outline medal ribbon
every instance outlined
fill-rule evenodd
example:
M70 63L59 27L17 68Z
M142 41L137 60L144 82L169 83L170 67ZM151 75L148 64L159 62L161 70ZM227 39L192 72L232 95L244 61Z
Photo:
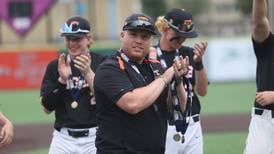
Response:
M190 85L191 84L189 80L189 79L184 76L182 79L183 80L187 90L187 109L185 112L181 112L179 103L179 99L177 95L177 83L174 76L171 82L171 86L172 102L172 116L171 123L174 123L176 128L177 133L178 132L180 132L183 134L185 133L190 121L190 119L192 112L192 99ZM157 59L159 59L161 64L164 69L167 69L167 64L164 58L163 59L163 54L158 43L157 50ZM179 51L180 50L176 49L175 58L179 58Z
M132 62L130 60L124 53L121 48L119 51L118 49L118 54L119 52L121 57L126 63L130 64L130 65L135 71L143 82L146 83L146 81L142 74L140 72L136 65Z
M82 88L85 83L84 81L84 77L81 73L80 78L77 85L74 86L73 81L73 77L71 74L69 77L69 87L72 97L74 101L78 101L80 97L78 96L80 96L80 92Z

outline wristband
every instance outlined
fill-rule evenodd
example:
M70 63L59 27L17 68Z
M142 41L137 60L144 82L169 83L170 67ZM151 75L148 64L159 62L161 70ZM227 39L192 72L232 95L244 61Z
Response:
M182 82L183 78L181 77L177 78L179 79L175 78L175 84L178 85Z
M194 65L195 70L199 71L203 69L204 67L202 61L198 61L200 62L195 62Z
M159 78L164 82L165 87L169 86L168 85L168 80L162 75L161 74Z

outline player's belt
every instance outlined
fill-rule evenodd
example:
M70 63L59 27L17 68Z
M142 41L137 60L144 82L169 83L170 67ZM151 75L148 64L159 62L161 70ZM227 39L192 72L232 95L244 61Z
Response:
M78 131L68 130L68 134L73 137L75 138L84 137L90 136L89 135L89 130Z
M194 122L198 122L200 120L200 116L196 116L192 117Z
M257 115L262 115L264 111L264 109L258 108L254 108L254 114ZM269 110L271 111L271 115L273 119L274 117L274 111L273 110Z
M75 129L63 127L64 128L59 129L59 130L57 129L55 130L63 134L70 136L74 138L79 138L84 137L95 136L96 130L97 132L97 127L90 128L80 129Z

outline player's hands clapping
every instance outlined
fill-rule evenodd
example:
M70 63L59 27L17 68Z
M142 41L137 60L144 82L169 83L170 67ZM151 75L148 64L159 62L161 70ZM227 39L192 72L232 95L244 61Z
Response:
M195 44L194 49L194 58L193 56L194 62L201 62L202 60L202 58L204 54L207 47L207 43L206 41L202 41L200 42Z
M61 54L59 57L58 62L58 72L60 76L58 80L62 83L65 84L71 73L71 69L70 64L71 60L70 56L67 56L67 59L65 54Z
M175 77L176 79L180 79L181 77L187 73L188 69L189 62L189 58L187 55L184 59L181 55L180 57L174 59L173 70L174 68Z
M78 56L74 59L74 66L79 69L84 76L92 71L90 67L91 63L91 58L89 54L88 53L86 54L82 54Z
M10 121L6 121L1 130L0 135L0 148L1 148L11 143L13 138L13 126L11 122Z
M257 92L256 95L256 103L257 101L260 105L265 106L271 104L273 104L274 102L274 91L264 91L262 92Z

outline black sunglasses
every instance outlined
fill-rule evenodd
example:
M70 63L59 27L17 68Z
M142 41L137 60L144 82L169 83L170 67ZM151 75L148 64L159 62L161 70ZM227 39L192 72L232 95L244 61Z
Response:
M149 29L153 31L154 31L154 27L150 22L142 20L134 20L136 21L132 21L125 24L123 28L124 29L128 27L135 27L133 28L141 27Z

